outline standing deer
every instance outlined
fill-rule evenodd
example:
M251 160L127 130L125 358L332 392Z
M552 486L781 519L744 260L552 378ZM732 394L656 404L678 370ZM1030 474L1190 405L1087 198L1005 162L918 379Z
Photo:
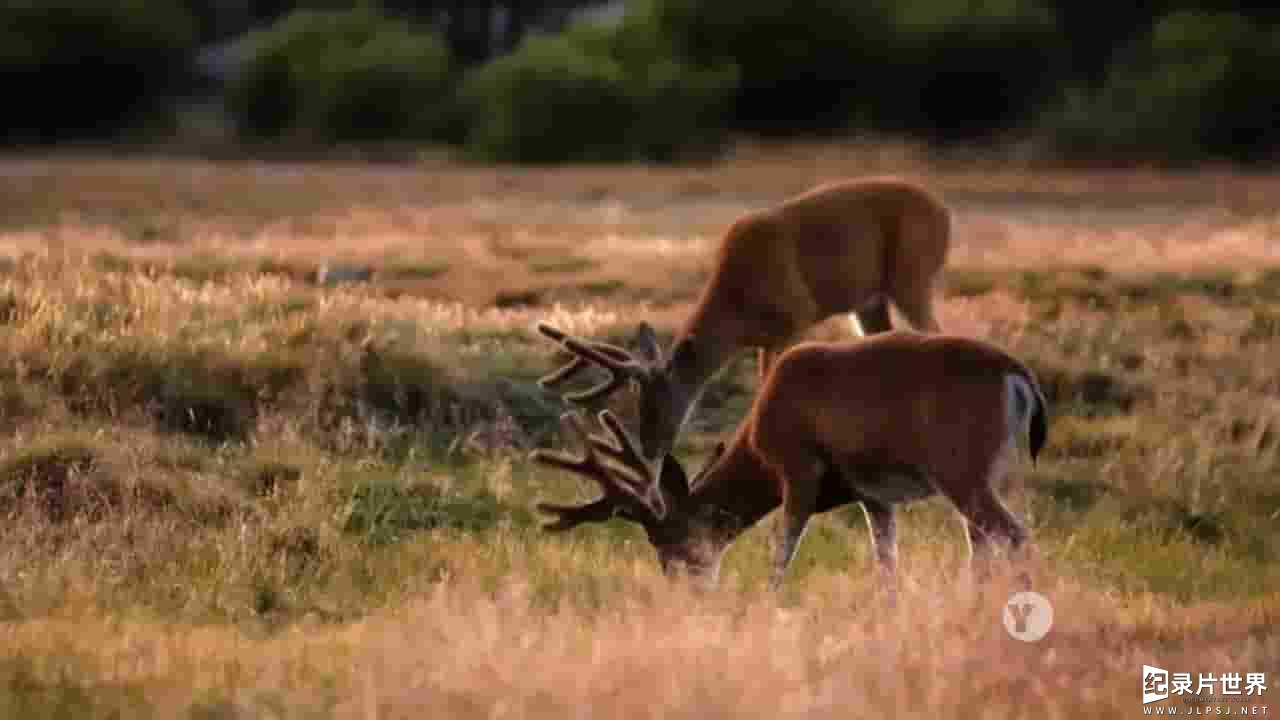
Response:
M813 514L860 501L867 518L878 567L888 578L896 574L895 506L943 494L964 518L972 557L985 560L992 539L1006 542L1016 554L1030 537L1023 525L999 500L994 489L1005 458L1026 425L1033 463L1047 436L1046 402L1034 374L1020 361L987 342L965 337L895 331L853 341L834 343L804 342L781 354L726 449L723 442L691 483L677 459L668 455L656 476L629 432L608 409L598 415L614 440L589 436L576 410L561 417L565 425L580 437L586 454L579 459L541 449L532 454L533 461L588 477L602 487L603 496L583 506L538 505L559 518L543 527L555 532L618 515L643 526L666 574L680 569L714 583L722 555L735 538L781 504L783 519L771 583L778 587Z
M941 332L933 308L933 292L948 252L951 224L949 211L936 197L917 185L890 176L836 182L820 186L769 209L748 213L730 226L721 243L714 269L695 307L676 335L669 354L664 354L651 327L642 322L634 341L642 357L628 360L626 350L596 343L588 350L583 342L577 359L539 381L548 388L565 381L585 367L584 358L607 369L612 379L586 391L566 395L565 400L581 404L599 400L629 380L639 385L639 435L643 454L651 464L669 453L708 381L742 349L758 347L760 379L764 378L778 354L812 326L836 314L849 313L855 335L864 336L892 329L887 301L891 299L914 328L923 332ZM538 330L559 343L566 339L563 332L542 323Z

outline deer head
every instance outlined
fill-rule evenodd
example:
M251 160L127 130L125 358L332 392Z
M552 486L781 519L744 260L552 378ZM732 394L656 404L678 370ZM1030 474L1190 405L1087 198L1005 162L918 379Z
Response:
M640 455L654 470L671 452L677 435L697 400L701 385L692 337L686 337L676 343L669 357L665 357L653 328L642 321L633 342L637 348L636 354L612 344L575 338L545 323L538 323L540 333L558 343L575 357L567 364L540 379L538 384L548 389L568 381L591 364L608 371L608 379L583 391L565 394L564 399L574 404L585 405L603 399L629 383L638 389L638 427ZM663 471L654 471L660 478Z
M671 577L683 573L697 579L714 583L717 577L721 558L730 538L716 536L698 512L702 507L691 497L691 485L680 463L668 455L656 480L637 449L635 440L612 412L603 409L598 415L599 422L610 432L613 441L589 434L579 412L569 412L561 416L561 423L578 439L584 450L581 458L545 450L535 450L529 458L535 462L583 476L595 482L604 493L597 500L578 506L538 503L538 510L558 517L542 526L548 532L562 532L583 524L605 522L616 516L640 524L656 552L664 573ZM725 448L722 442L694 480L700 479L714 466Z

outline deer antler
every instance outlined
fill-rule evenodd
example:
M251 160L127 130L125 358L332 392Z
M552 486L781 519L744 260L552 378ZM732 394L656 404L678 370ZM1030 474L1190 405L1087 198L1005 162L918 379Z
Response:
M567 401L577 404L586 404L607 396L619 389L627 380L645 377L651 370L650 366L638 360L627 350L612 344L596 341L583 341L545 323L539 323L537 329L541 334L558 343L575 356L571 361L538 381L542 387L548 388L564 382L576 375L591 363L603 368L610 374L607 380L586 390L563 395Z
M657 484L650 479L647 467L636 449L634 439L611 411L605 410L597 415L613 437L616 444L602 438L589 435L580 414L576 411L563 414L560 422L578 438L584 449L582 458L574 458L562 453L539 450L532 452L530 459L538 463L587 477L596 482L604 493L600 498L584 505L574 506L540 503L536 506L540 511L557 515L557 519L542 526L546 530L554 532L567 530L581 524L606 521L617 513L642 524L657 524L666 516L666 506ZM610 466L601 461L602 454L606 459L621 463L623 467Z

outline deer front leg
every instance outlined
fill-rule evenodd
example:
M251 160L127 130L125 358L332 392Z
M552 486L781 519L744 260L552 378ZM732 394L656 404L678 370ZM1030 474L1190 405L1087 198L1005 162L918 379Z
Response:
M888 607L895 607L897 599L896 584L897 567L896 520L893 505L874 500L864 499L862 505L868 523L877 569L879 588L884 594L884 599Z
M971 565L979 582L989 579L991 571L992 542L997 542L1008 547L1010 562L1020 566L1030 534L1023 525L1001 502L990 488L981 488L976 490L961 510L965 517L971 553ZM1019 583L1029 587L1030 578L1023 570L1018 577Z
M777 358L778 352L766 347L760 347L757 352L758 364L757 373L759 382L763 383L773 363Z
M891 586L896 576L897 569L896 526L895 514L892 505L874 500L863 500L863 510L868 522L878 573L882 582Z
M780 588L788 568L803 537L810 519L816 511L820 488L821 463L814 461L793 463L783 469L784 483L782 525L775 556L774 570L770 585L772 591Z

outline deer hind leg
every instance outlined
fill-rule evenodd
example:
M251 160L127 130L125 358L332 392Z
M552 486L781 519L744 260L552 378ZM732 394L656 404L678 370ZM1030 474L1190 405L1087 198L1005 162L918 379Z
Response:
M993 545L998 544L1007 546L1010 560L1015 564L1020 564L1030 535L1023 524L1004 505L988 487L976 492L967 506L961 510L965 517L971 558L976 577L983 581L990 576L990 567ZM1028 578L1022 572L1019 579L1028 584Z
M987 457L985 461L974 463L957 462L949 472L937 478L936 486L953 504L965 519L971 562L977 579L982 580L989 576L990 562L994 544L1007 545L1010 560L1018 564L1022 560L1030 534L1023 524L999 499L994 488L1003 472L1012 443L1007 440L991 454L976 453L974 457ZM981 438L970 438L975 445L981 445Z
M851 328L856 336L861 337L891 330L892 326L887 298L879 297L870 302L865 306L849 313Z
M875 500L864 499L862 505L867 520L878 571L882 579L890 580L896 575L897 567L896 526L895 514L892 505Z
M913 278L901 276L895 279L892 295L895 304L914 329L921 332L938 333L942 331L936 316L934 307L935 283L932 277L924 278Z
M881 587L885 592L887 603L891 606L896 605L896 590L895 585L897 569L896 522L893 505L865 498L862 503L864 513L867 519Z
M867 336L868 332L864 328L856 311L852 311L848 313L848 318L851 330L854 336L860 338Z
M762 347L758 349L757 357L758 373L758 380L763 382L776 359L780 353L775 349Z

